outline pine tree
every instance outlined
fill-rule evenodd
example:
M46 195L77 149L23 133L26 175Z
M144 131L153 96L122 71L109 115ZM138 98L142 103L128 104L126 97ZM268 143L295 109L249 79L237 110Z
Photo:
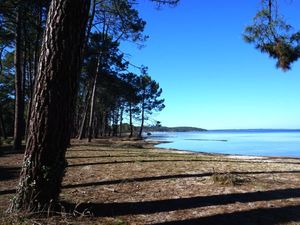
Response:
M58 200L63 175L66 164L65 153L70 137L70 126L72 118L72 110L74 106L74 99L81 62L81 53L84 40L86 24L88 19L89 1L85 0L52 0L49 10L39 63L39 68L36 79L36 88L32 103L34 107L30 117L30 122L24 160L19 184L15 198L11 206L12 211L22 210L29 211L45 210Z
M244 38L246 42L254 44L256 49L260 50L261 52L266 53L272 58L277 60L276 66L284 70L285 71L291 69L291 64L298 60L300 57L300 32L294 32L292 26L287 23L278 11L278 4L275 2L278 0L262 0L262 8L258 12L254 18L252 26L247 26L244 33Z

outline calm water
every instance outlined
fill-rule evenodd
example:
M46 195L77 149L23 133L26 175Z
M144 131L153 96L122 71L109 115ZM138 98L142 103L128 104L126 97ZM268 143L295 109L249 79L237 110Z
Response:
M198 152L203 152L246 155L265 156L283 156L300 157L300 130L256 130L238 131L227 130L225 131L189 132L153 132L149 139L168 141L172 143L165 143L157 145L157 147L166 148L172 148L182 150L186 150Z

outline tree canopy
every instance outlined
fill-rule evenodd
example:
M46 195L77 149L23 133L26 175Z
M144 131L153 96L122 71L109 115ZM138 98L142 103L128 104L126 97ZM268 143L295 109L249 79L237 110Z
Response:
M277 0L263 0L261 4L261 9L257 13L253 19L253 24L246 27L244 34L244 38L246 42L253 44L259 50L264 53L266 53L271 57L277 60L276 66L283 70L287 70L291 69L291 64L298 60L300 56L300 32L295 30L292 26L285 21L284 17L280 14L278 6Z

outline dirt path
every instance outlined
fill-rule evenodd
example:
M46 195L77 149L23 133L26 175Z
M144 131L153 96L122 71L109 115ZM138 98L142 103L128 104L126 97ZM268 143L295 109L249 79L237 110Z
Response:
M243 157L188 153L155 149L152 144L144 141L112 140L97 140L90 144L74 141L71 148L67 151L68 166L63 184L61 197L63 208L60 212L69 212L60 216L43 219L27 219L13 218L17 223L32 224L33 221L42 224L110 224L114 225L129 224L228 224L259 224L263 225L288 224L300 224L300 159L294 158ZM1 153L0 158L0 215L2 219L0 223L10 224L11 219L3 213L13 195L22 158L22 154L9 154ZM69 216L77 213L77 217Z

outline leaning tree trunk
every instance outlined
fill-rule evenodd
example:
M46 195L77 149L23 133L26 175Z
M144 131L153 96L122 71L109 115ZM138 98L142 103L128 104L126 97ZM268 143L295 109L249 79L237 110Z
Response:
M15 51L14 58L15 74L14 78L15 86L15 106L14 129L14 138L13 149L19 151L17 150L21 150L22 138L24 127L24 103L23 99L22 80L22 63L21 65L22 52L21 47L22 39L21 34L22 36L22 20L21 16L23 13L22 14L21 4L18 8L17 13L16 20L15 43Z
M143 114L145 113L144 110L145 112L144 100L143 98L142 108L142 112L141 123L139 134L138 137L141 138L142 136L142 134L144 126L145 115Z
M123 113L124 109L121 105L120 114L120 118L119 133L119 137L123 136L122 135L122 129L123 123L122 125L123 119Z
M130 115L129 113L130 121L130 133L129 137L131 138L133 135L133 129L132 114L132 105L130 102L129 111Z
M87 117L89 108L89 104L91 96L90 92L88 89L85 99L85 103L83 115L79 130L78 140L82 140L82 139L85 135L85 129Z
M26 127L25 135L25 139L27 142L29 124L30 120L30 117L32 109L32 102L34 87L34 82L38 72L38 64L40 49L40 44L42 33L42 17L43 12L42 8L42 4L40 0L38 0L35 5L37 14L35 23L36 29L35 39L34 43L34 47L33 58L34 58L33 63L33 73L29 73L29 99L27 112Z
M5 128L5 126L2 114L2 109L0 104L0 131L4 139L7 139ZM4 48L0 49L0 79L2 75L2 54L4 50Z
M83 48L83 53L82 51L83 56L84 56L87 50L88 43L92 28L96 10L96 0L92 0L91 11L90 15L88 20L86 33ZM86 104L84 109L84 113L80 126L79 131L78 140L82 140L84 138L85 134L85 129L88 112L89 104L89 90L86 97Z
M17 193L11 206L11 211L38 211L47 209L58 200L64 171L66 165L65 154L70 135L70 126L71 122L77 83L81 62L81 53L84 37L84 33L88 16L89 4L89 0L52 0L49 10L38 69L35 85L35 93L33 98L28 137L21 175L18 188Z
M4 140L7 139L6 131L5 130L5 126L2 114L1 105L0 107L0 133L1 133Z
M94 79L92 92L90 102L90 109L88 129L88 142L91 142L92 136L92 128L94 117L95 100L96 98L97 80L98 74L99 74L100 64L100 57L98 60L97 67L97 71L96 71Z

